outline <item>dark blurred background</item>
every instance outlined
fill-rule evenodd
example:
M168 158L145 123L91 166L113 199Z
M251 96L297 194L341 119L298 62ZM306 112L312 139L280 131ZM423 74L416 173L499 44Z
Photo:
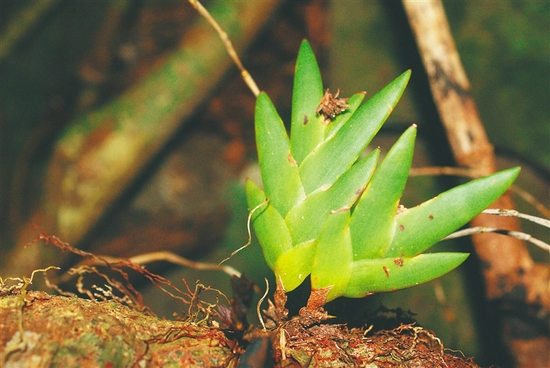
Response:
M207 48L221 47L221 41L186 1L119 0L115 1L5 0L0 3L0 89L1 169L0 173L1 277L29 275L34 268L53 264L68 267L79 260L61 255L60 251L38 245L27 248L29 263L21 247L39 234L33 225L88 252L123 257L164 249L192 259L217 263L246 242L246 202L243 186L245 176L258 177L253 128L254 97L225 53L217 65L203 66L200 52L181 62L174 59L194 42ZM308 38L318 57L326 87L341 90L344 97L364 89L369 97L409 67L414 72L407 92L372 145L380 145L384 153L411 123L419 124L419 135L413 167L455 165L429 91L428 83L402 5L397 1L277 1L254 13L230 13L241 1L204 1L204 5L215 13L235 43L243 62L262 90L270 95L284 120L289 121L294 62L302 38ZM516 184L546 206L550 201L550 3L546 1L444 1L449 22L484 123L502 168L520 165L523 170ZM500 352L497 323L485 305L480 272L474 256L464 266L439 280L408 290L359 300L338 300L334 307L352 316L348 322L359 323L381 305L412 311L420 325L435 331L447 347L461 350L481 365L506 364L506 356ZM77 235L62 226L79 214L80 190L86 191L86 176L97 178L106 162L138 162L122 179L113 179L105 198ZM87 159L119 129L120 120L139 118L146 122L128 131L143 129L151 138L166 119L174 126L148 146L133 145L133 134L105 154L116 155L101 162ZM411 207L464 180L453 177L412 177L402 202ZM149 267L178 283L183 276L191 286L197 280L230 294L228 277L218 272L200 272L158 263ZM255 242L228 262L264 288L264 277L272 277ZM143 283L145 302L160 316L182 315L183 306ZM166 113L151 102L165 91L174 91L187 80L186 72L199 80L193 93L173 93L168 99L175 108ZM473 252L469 240L438 244L434 249L457 249ZM548 232L526 223L523 230L538 238L548 239ZM517 198L518 210L540 216L533 205ZM258 26L247 33L237 25L253 17ZM534 259L548 263L548 255L532 246ZM161 78L171 72L180 73L178 78Z

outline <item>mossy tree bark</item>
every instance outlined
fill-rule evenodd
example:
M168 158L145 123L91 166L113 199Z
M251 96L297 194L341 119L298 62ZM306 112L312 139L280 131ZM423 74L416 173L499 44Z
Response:
M22 295L5 295L0 298L0 346L3 362L6 367L15 366L47 367L52 366L111 367L183 367L203 366L212 367L340 367L361 366L373 367L477 367L472 360L445 353L442 342L430 332L414 325L402 325L395 329L368 334L362 329L348 329L342 325L332 325L323 323L307 326L303 319L295 318L284 323L267 336L274 353L265 355L265 351L252 344L250 351L241 359L246 347L231 338L232 334L206 322L163 320L112 301L95 302L74 297L52 296L42 292L28 292L22 301ZM257 331L257 335L262 335L263 331Z

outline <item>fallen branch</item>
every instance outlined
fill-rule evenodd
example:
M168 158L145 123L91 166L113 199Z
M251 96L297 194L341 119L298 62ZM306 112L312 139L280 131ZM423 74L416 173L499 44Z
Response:
M495 156L479 116L475 102L470 93L470 84L464 70L449 27L441 1L437 0L425 2L410 0L403 0L403 4L417 43L424 66L427 72L433 97L447 134L452 151L459 165L466 166L480 175L487 175L496 171ZM533 310L535 314L526 318L533 320L511 321L521 318L519 313L504 322L505 337L518 362L531 366L541 364L533 359L541 359L537 352L546 351L550 343L548 336L540 338L538 332L541 323L545 323L550 313L549 266L545 265L535 265L524 242L516 238L486 233L474 235L473 239L476 252L484 266L483 273L486 284L486 293L489 300L494 301L502 313L506 307L502 303L511 299L520 311ZM477 227L503 229L520 232L519 223L516 218L481 215L472 221L472 226ZM527 324L536 338L524 338L512 333L514 323ZM514 205L509 192L495 202L491 207L513 209ZM548 354L544 366L550 364ZM517 293L520 288L523 292Z

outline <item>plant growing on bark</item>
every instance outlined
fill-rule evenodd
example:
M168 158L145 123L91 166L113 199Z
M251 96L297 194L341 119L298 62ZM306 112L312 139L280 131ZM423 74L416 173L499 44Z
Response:
M256 101L255 128L259 161L264 189L250 179L245 183L249 208L256 208L252 216L252 224L268 264L274 272L280 286L287 291L295 290L310 274L312 291L323 296L325 303L341 296L358 298L377 292L392 291L417 285L434 279L454 269L468 257L467 252L423 253L427 249L469 221L505 192L519 173L519 168L513 168L458 186L413 208L406 209L399 205L411 165L416 134L415 124L407 129L379 164L380 149L376 149L361 158L362 153L388 117L402 95L410 76L410 71L405 72L362 105L365 93L358 93L345 100L324 90L319 69L310 45L304 40L298 55L293 89L290 138L276 109L265 92L259 94Z

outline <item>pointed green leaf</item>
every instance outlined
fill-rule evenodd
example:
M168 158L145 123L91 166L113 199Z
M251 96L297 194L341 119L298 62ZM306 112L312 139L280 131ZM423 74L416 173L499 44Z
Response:
M292 238L285 222L283 218L269 201L265 206L258 207L252 216L252 223L255 232L264 254L267 264L273 269L275 263L280 256L292 248ZM249 209L252 210L262 203L266 202L266 198L265 194L257 184L249 179L246 182L246 192Z
M313 240L297 245L280 256L275 263L274 268L274 272L277 280L278 280L283 284L284 290L291 291L298 287L307 277L311 272L312 264L315 251L315 245Z
M304 190L308 194L321 187L331 185L353 164L367 145L378 131L393 109L403 92L410 76L410 71L407 71L396 79L361 106L343 126L332 136L319 145L315 150L306 157L300 165L300 174Z
M267 95L263 92L257 96L255 115L255 128L259 162L265 191L270 200L270 204L276 208L283 217L296 203L305 198L305 196L300 179L297 165L290 152L290 143L283 123L273 104Z
M348 103L349 107L343 112L335 117L335 119L326 127L325 132L325 139L333 135L347 122L359 107L363 101L366 95L366 92L360 92L353 95L349 98Z
M324 133L326 125L323 124L323 117L316 114L316 110L321 101L323 94L323 86L320 71L314 54L309 43L305 39L301 45L296 64L292 102L291 131L291 139L292 155L299 164L324 138Z
M307 196L304 200L291 209L285 217L285 220L289 228L295 244L314 239L318 237L325 222L331 211L335 211L347 206L351 207L362 192L371 176L376 166L379 156L380 151L377 149L356 163L347 171L329 188L321 188Z
M334 213L330 215L316 243L316 250L311 275L311 279L312 289L319 289L327 287L332 287L327 296L327 301L342 296L346 289L352 272L353 258L350 233L349 228L350 210Z
M354 260L359 260L367 258L373 259L382 257L390 244L394 235L396 210L405 187L412 161L417 127L413 125L405 131L389 152L375 172L371 180L354 208L350 225L353 245Z
M429 253L420 255L410 258L394 258L372 259L358 261L353 263L351 279L345 291L344 296L356 298L363 297L372 293L381 292L389 292L418 285L429 281L439 277L451 271L465 261L468 256L468 253Z
M388 257L399 256L412 256L422 252L468 222L503 194L516 178L521 169L517 166L483 178L477 179L449 190L430 200L396 215L396 230L394 238L387 253Z

